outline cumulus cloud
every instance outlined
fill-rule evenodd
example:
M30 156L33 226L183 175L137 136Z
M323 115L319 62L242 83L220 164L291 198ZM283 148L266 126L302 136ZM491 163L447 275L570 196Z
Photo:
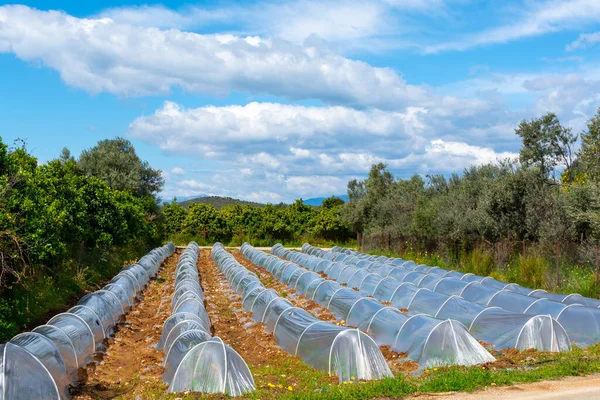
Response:
M176 167L171 170L172 175L173 174L178 175L183 175L187 172L182 168L180 167Z
M67 84L94 93L106 92L126 96L137 96L166 93L177 87L189 92L222 95L235 91L257 95L266 94L293 99L318 99L324 102L365 107L400 108L409 105L426 105L448 102L451 106L454 99L444 99L430 93L426 88L408 84L393 69L370 66L366 63L341 56L323 47L295 44L279 39L264 40L256 37L242 37L226 34L197 34L174 29L166 30L118 23L108 18L89 19L77 18L59 11L40 11L24 6L1 6L0 11L0 52L9 52L26 61L37 61L56 70Z
M479 128L463 129L453 120L438 113L430 113L425 109L412 108L402 112L374 110L357 110L345 107L312 107L271 103L250 103L244 106L208 106L189 110L173 102L167 102L152 115L140 117L130 124L128 135L178 155L191 155L204 160L220 162L231 174L216 173L205 182L195 185L187 179L171 184L181 190L195 190L254 200L252 193L280 193L280 199L290 201L297 197L323 196L344 193L348 179L365 176L373 163L386 162L394 173L404 176L420 173L448 173L461 170L472 163L482 164L515 155L509 151L497 151L484 143L492 141L501 147L515 143L514 126L506 123Z
M298 159L308 157L310 150L306 146L323 149L333 146L347 146L351 148L358 142L365 144L374 137L398 141L409 147L411 138L416 137L426 128L424 120L427 109L411 107L404 112L384 111L375 109L361 110L338 106L328 107L314 107L269 103L252 102L244 106L225 106L221 107L209 106L192 109L186 109L175 103L168 101L152 115L140 117L130 124L129 132L131 136L156 145L165 151L202 154L206 157L218 157L223 153L229 151L231 146L238 146L240 153L257 153L261 149L279 148L283 152ZM266 155L262 155L263 162L278 167Z
M432 140L426 151L426 157L429 161L436 160L444 160L443 162L452 161L454 166L462 165L463 168L471 164L480 165L494 163L501 160L518 157L518 153L512 152L497 152L490 148L475 146L462 142L446 142L440 139Z

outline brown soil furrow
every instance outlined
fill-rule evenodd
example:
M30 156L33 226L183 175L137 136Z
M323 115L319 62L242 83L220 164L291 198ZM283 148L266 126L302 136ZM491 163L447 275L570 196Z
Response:
M156 387L157 393L165 393L166 385L160 380L164 369L161 365L164 355L162 350L156 350L152 347L160 338L163 323L170 315L170 296L173 290L174 271L179 255L174 255L165 261L157 279L151 281L146 290L142 293L143 297L123 318L118 330L113 338L109 339L109 346L106 353L98 362L87 369L87 380L73 391L73 399L104 399L117 397L131 399L138 397L140 393L147 393L149 387Z
M274 392L287 390L288 386L294 388L302 381L303 376L314 375L314 369L295 357L278 348L272 334L267 334L262 324L252 322L251 313L242 311L241 297L233 291L223 275L219 272L218 267L212 259L210 250L202 249L199 256L198 266L207 304L207 309L215 331L214 335L219 337L242 356L250 368L256 382L257 388L266 388ZM337 377L325 377L326 382L337 382Z
M343 326L345 321L337 321L335 317L326 309L317 304L296 292L296 290L281 282L265 269L257 266L243 256L241 252L237 250L230 250L238 262L251 271L258 275L261 282L266 287L276 290L281 297L285 292L287 299L295 306L302 308L311 313L316 317L322 320ZM381 350L390 367L394 373L403 372L412 372L417 370L419 366L416 362L405 359L407 355L406 353L399 353L391 350L389 346L382 346ZM328 277L322 276L326 279Z
M233 249L231 252L239 263L252 272L258 275L261 282L264 286L270 289L274 289L280 296L284 297L291 302L294 306L302 308L321 320L343 326L345 321L338 322L334 315L330 313L327 309L322 307L316 303L297 293L295 289L288 286L281 282L265 269L257 266L243 256L241 252Z

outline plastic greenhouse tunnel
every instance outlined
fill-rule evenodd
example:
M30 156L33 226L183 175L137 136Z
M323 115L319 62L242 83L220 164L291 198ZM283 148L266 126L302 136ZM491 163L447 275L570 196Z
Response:
M422 369L434 366L455 364L470 365L493 361L494 357L473 338L459 322L451 320L442 320L419 314L406 314L394 307L387 306L372 298L364 296L349 288L327 279L298 265L257 250L245 243L242 250L245 256L256 264L265 268L281 281L296 290L300 294L331 311L334 316L348 325L355 326L372 336L378 345L390 346L392 350L407 353L408 358L418 363Z
M453 296L459 296L469 301L488 307L494 307L513 312L534 315L548 315L555 319L566 331L572 343L579 347L585 347L600 342L600 309L585 304L567 303L581 300L581 303L591 304L597 300L585 298L579 295L553 295L541 290L527 289L515 284L509 284L498 281L490 277L482 277L467 273L466 274L456 271L448 271L438 267L431 267L400 259L384 257L376 257L337 247L330 251L326 251L307 245L302 250L308 253L318 253L333 260L354 263L358 266L362 262L370 264L370 268L379 268L383 271L390 269L388 276L393 276L402 281L414 281L417 286L430 289L435 292Z
M195 242L191 242L181 256L178 262L175 273L174 294L171 300L171 316L164 322L161 337L155 348L165 350L163 381L169 384L168 392L177 392L190 391L206 393L223 393L235 397L255 390L255 383L248 366L239 354L220 339L211 335L211 323L204 305L204 293L200 285L200 279L197 267L199 248Z
M284 351L299 357L308 364L317 369L326 371L331 375L338 376L340 382L352 381L352 378L366 380L380 379L393 376L386 361L376 343L361 330L338 326L318 319L303 309L294 306L287 300L279 296L276 291L267 289L263 286L258 277L240 264L235 259L220 243L216 243L212 250L213 258L232 287L242 298L243 310L251 312L253 321L264 323L266 332L273 333L276 342Z
M274 254L293 261L310 268L317 269L340 283L345 283L366 296L372 296L381 301L390 303L394 307L422 313L439 318L448 318L461 322L475 338L491 345L496 349L513 348L524 350L532 348L542 351L564 351L570 349L569 337L561 325L549 315L532 315L512 312L496 307L488 307L468 301L456 295L448 295L430 290L428 287L418 287L411 281L403 281L388 275L387 268L382 269L375 266L343 261L332 261L314 256L284 249L281 245L276 245L272 250Z
M139 260L138 264L125 267L115 276L111 282L100 290L82 297L76 306L51 318L46 324L37 327L30 332L21 333L12 338L8 343L0 345L0 400L65 399L70 397L68 387L77 381L78 369L84 368L92 361L95 352L107 348L104 340L110 336L123 315L128 312L140 292L157 272L162 262L175 251L175 246L171 243L153 250Z

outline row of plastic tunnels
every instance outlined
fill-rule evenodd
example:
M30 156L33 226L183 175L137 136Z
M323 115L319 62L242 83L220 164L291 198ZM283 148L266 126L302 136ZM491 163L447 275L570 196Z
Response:
M104 353L107 349L107 339L113 335L121 318L135 303L137 298L148 283L157 273L163 261L175 252L175 246L171 243L153 250L144 256L135 264L124 267L109 283L101 289L83 296L76 305L65 312L55 315L46 324L38 326L30 332L18 334L5 344L0 344L0 400L26 399L69 399L69 387L77 382L79 368L84 368L93 361L96 353Z
M218 242L212 247L212 257L231 289L241 301L243 311L249 312L254 323L261 323L267 333L272 334L277 346L315 368L338 377L340 381L380 379L393 376L379 347L386 346L419 364L421 370L435 366L479 364L496 360L488 351L512 348L553 352L568 351L572 346L585 347L600 341L600 301L578 295L558 295L502 282L492 278L417 264L413 261L365 254L341 247L324 250L304 243L300 252L276 244L268 254L246 243L240 248L243 255L296 293L328 310L339 323L324 321L263 285L259 276L242 265ZM163 261L174 253L176 247L171 243L152 250L135 264L125 267L102 289L84 296L77 305L29 332L19 334L0 347L0 399L69 399L69 386L77 384L78 370L94 361L95 354L104 352L121 319L133 306L150 280L156 276ZM238 396L255 390L255 383L248 365L236 351L214 335L197 266L200 247L192 241L179 258L172 281L172 295L161 300L169 309L156 349L164 351L163 378L170 392L190 391Z
M542 351L566 351L573 345L584 348L600 341L600 300L584 297L578 294L554 294L538 289L529 289L513 283L505 283L492 278L417 264L413 261L363 254L350 249L335 247L329 252L304 243L301 252L287 251L280 244L273 247L273 253L301 264L315 271L325 273L329 278L352 287L365 296L370 296L388 303L392 306L439 318L450 318L462 323L476 339L483 340L498 349L512 347L522 350L532 348Z

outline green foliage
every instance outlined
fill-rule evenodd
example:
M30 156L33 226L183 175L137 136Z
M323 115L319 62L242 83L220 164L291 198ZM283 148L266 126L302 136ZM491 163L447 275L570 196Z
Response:
M146 161L142 161L137 155L133 146L130 141L120 137L101 141L93 148L83 151L78 161L78 165L85 175L97 177L104 181L112 189L123 191L129 191L138 196L154 196L163 188L164 180L161 175L161 171L152 169Z
M307 240L317 243L344 243L350 238L350 231L339 215L344 203L333 200L327 203L327 207L312 207L304 204L300 199L288 206L266 204L259 207L238 203L231 203L224 205L219 209L209 204L199 203L189 203L189 211L175 202L162 206L162 217L165 232L170 240L183 244L192 239L202 244L211 244L217 241L236 246L240 245L246 241L258 246L270 246L279 242L298 245Z
M171 235L181 233L185 219L188 213L188 211L177 202L175 197L172 202L164 205L162 209L162 214L164 218L164 229L166 234L170 236Z
M344 205L345 203L343 200L337 197L333 196L327 198L322 201L322 208L329 209L333 209L338 208Z
M570 183L573 179L572 172L573 159L574 155L573 146L577 139L577 135L573 134L570 128L563 127L555 114L549 113L540 118L529 121L525 120L521 122L515 132L522 138L523 144L520 154L521 163L526 167L534 166L539 169L543 177L549 176L549 174L557 164L564 164L571 175L569 181Z
M534 288L548 288L544 281L544 276L549 270L549 268L547 260L541 257L534 255L525 255L527 256L520 255L519 258L518 277L517 282L521 282Z
M590 180L598 184L600 184L600 156L600 107L595 116L589 120L587 125L588 131L581 134L581 140L582 144L578 155L579 167L588 178Z
M137 255L147 250L156 240L156 227L146 216L147 202L129 192L111 189L105 182L93 176L85 176L76 163L64 150L61 158L41 165L27 151L23 145L11 150L0 140L0 250L2 263L0 269L0 338L6 338L42 316L50 309L62 306L69 298L87 287L88 283L107 278L105 271L114 272L114 267L122 266L122 260L112 255L123 255L122 250L135 245ZM107 259L116 264L107 265Z
M383 164L373 165L368 178L362 181L352 180L348 185L349 203L340 210L342 218L354 232L365 235L368 249L396 249L401 257L427 261L429 265L447 264L464 271L506 279L531 287L542 287L563 292L568 288L598 296L598 284L589 270L594 264L592 256L571 252L566 258L557 256L556 245L579 242L578 247L600 243L600 109L597 114L588 122L587 131L582 133L582 147L576 154L572 148L577 138L553 113L530 121L523 121L516 130L523 143L520 154L520 163L515 160L504 160L499 163L469 167L460 175L454 174L447 179L440 175L427 176L427 182L417 175L407 179L394 179ZM587 272L579 277L569 266L585 266ZM563 166L567 167L560 180L554 178ZM508 244L512 250L501 252L497 246ZM519 254L526 241L529 252ZM439 258L432 257L432 250Z
M245 205L255 207L260 207L264 206L264 204L253 202L235 199L230 197L212 196L206 196L180 202L180 205L186 208L192 203L202 203L211 205L218 209L220 209L226 206L237 205Z
M203 238L203 242L229 241L231 237L231 231L227 221L224 220L217 209L211 205L199 203L200 204L190 204L190 208L183 222L183 232Z

